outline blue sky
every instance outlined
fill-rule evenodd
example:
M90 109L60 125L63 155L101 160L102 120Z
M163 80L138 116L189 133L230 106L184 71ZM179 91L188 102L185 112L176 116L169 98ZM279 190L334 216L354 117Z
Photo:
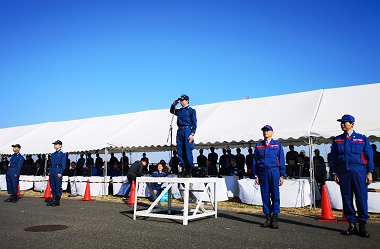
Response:
M196 105L241 99L246 95L253 98L330 88L376 83L380 82L380 17L380 1L375 0L357 1L260 0L176 1L120 1L110 0L104 1L1 0L0 5L0 100L2 111L0 128L109 115L168 108L174 99L185 93L190 96L190 105Z
M224 1L57 1L2 0L0 6L0 80L2 117L0 128L54 121L58 121L168 108L173 100L183 93L189 94L191 105L196 105L240 99L247 95L253 98L313 90L374 83L380 82L379 42L380 38L380 1L282 1L278 0Z

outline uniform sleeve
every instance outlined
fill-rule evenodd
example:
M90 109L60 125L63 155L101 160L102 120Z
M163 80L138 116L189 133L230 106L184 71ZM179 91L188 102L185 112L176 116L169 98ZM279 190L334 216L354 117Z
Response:
M280 167L280 172L281 176L285 176L285 168L286 170L285 163L285 158L284 151L282 145L280 145L279 159Z
M62 158L61 162L62 160L61 167L61 174L62 174L64 169L66 166L66 154L64 153L62 153Z
M258 153L257 148L256 146L254 151L253 158L253 169L254 173L253 173L255 177L258 177L257 173L258 173L257 165L258 159L257 157Z
M373 151L371 147L367 137L365 137L365 143L364 154L367 161L367 166L366 164L367 172L373 172L374 170L373 155Z
M336 174L336 155L337 157L336 150L336 146L337 146L335 142L335 140L334 140L332 145L331 148L330 163L329 161L330 165L330 168L331 174Z
M177 111L175 105L172 104L170 109L170 113L175 114L173 115L177 115L178 112Z
M196 112L193 108L192 110L191 117L191 133L194 134L195 134L197 126L197 121Z
M16 173L19 177L21 169L24 162L24 157L20 155L20 156L19 160L18 158L17 167Z

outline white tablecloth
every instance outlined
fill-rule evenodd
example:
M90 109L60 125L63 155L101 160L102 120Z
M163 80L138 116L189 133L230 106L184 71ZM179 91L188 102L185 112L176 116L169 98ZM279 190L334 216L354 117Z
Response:
M49 178L49 176L44 176L46 177L40 176L34 176L34 190L37 191L42 192L46 190L47 182ZM67 190L68 180L68 176L63 176L62 181L62 189L63 191Z
M224 177L221 177L225 179L225 183L228 191L228 197L239 197L239 186L238 182L239 178L238 176L222 176Z
M331 207L335 209L342 210L343 208L341 194L339 185L337 184L333 181L326 181L326 186L328 193L331 205ZM380 192L368 192L368 211L374 213L380 213ZM368 188L371 188L380 189L380 182L376 182L369 185ZM356 204L354 200L354 205L356 209Z
M7 190L6 180L6 176L5 174L1 174L0 177L0 189L3 190Z
M280 188L280 207L302 207L310 205L311 201L310 194L310 187L308 179L299 179L297 180L285 180L283 185ZM243 203L254 205L262 205L262 201L260 189L260 186L255 183L255 180L251 179L243 179L238 181L240 188L240 193L239 197Z
M85 192L88 178L90 181L90 192L91 196L99 196L108 195L108 189L110 177L108 175L106 180L107 182L108 183L104 183L104 177L97 176L85 177L80 176L76 176L74 177L70 177L71 188L78 194L83 196ZM104 187L106 184L106 188Z

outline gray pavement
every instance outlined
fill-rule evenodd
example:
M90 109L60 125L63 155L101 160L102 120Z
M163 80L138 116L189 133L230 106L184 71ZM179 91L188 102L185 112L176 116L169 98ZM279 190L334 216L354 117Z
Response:
M181 221L173 220L140 217L133 221L133 207L127 206L121 202L109 201L99 201L84 203L76 199L65 198L61 200L61 207L47 207L45 201L36 197L22 197L18 203L3 203L6 196L2 194L0 198L0 231L2 235L0 241L0 248L118 248L122 247L141 248L145 247L152 248L179 248L314 248L377 248L380 244L380 223L368 222L367 228L372 237L368 239L357 236L344 236L339 233L346 228L347 224L332 222L322 222L309 217L285 214L279 214L279 230L261 228L260 224L264 221L264 214L239 213L226 211L218 211L218 218L211 217L190 221L187 226L183 226ZM24 231L25 228L40 225L66 225L67 229L51 232L30 232Z

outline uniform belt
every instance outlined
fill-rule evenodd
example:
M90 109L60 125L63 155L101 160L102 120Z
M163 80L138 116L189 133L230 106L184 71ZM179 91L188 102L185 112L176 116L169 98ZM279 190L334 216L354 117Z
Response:
M57 168L61 166L59 165L54 165L56 166L51 166L51 168Z
M183 129L190 128L190 126L182 126L178 127L178 129Z

